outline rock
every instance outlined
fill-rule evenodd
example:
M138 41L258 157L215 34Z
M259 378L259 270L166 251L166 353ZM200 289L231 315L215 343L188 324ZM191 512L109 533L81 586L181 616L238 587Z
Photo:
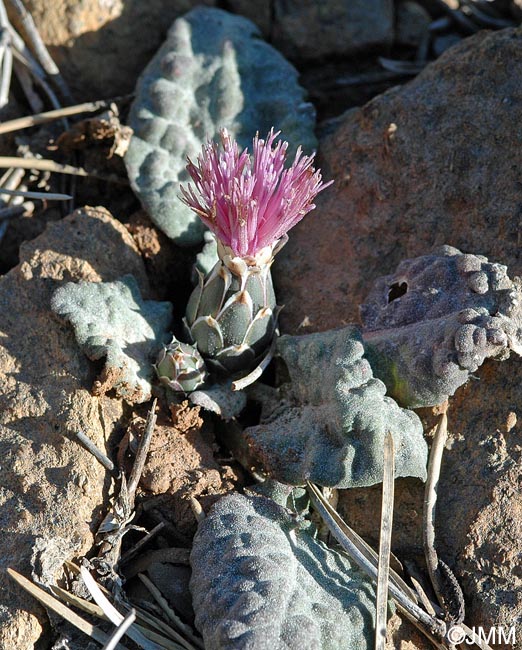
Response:
M140 486L149 496L168 495L169 508L164 508L165 515L185 537L190 538L195 531L196 521L190 505L190 497L196 497L206 509L220 496L232 490L238 478L230 467L218 464L214 457L214 438L210 432L202 430L203 421L199 414L199 407L190 407L188 402L171 406L172 421L159 417L151 443L150 449L140 482ZM144 428L145 421L139 417L132 421L129 432L131 439Z
M426 254L444 244L487 256L490 261L507 265L511 276L522 274L520 239L520 167L522 163L521 137L515 126L522 116L522 88L516 80L522 72L522 31L518 28L471 36L428 67L414 80L401 88L395 88L348 115L335 133L321 141L323 176L337 181L319 200L315 215L307 218L293 230L289 242L276 261L274 274L279 301L287 305L280 315L283 332L322 330L358 319L358 305L363 302L376 278L393 270L401 259ZM504 622L509 627L522 613L520 576L513 559L520 554L520 425L513 425L519 410L522 369L519 358L515 357L500 364L490 359L475 373L476 377L460 388L450 402L449 427L454 434L444 457L440 483L437 534L439 553L462 581L468 606L468 623L489 626ZM379 502L361 498L358 520L363 521ZM407 541L393 546L401 558ZM353 498L349 492L340 495L340 505ZM417 503L421 505L423 487L419 482ZM409 491L416 486L409 480Z
M143 265L132 239L123 226L102 209L85 208L60 221L49 224L44 234L21 247L20 264L0 279L0 450L2 461L0 472L0 506L2 514L2 537L0 543L0 647L12 650L29 650L49 624L42 609L6 577L5 568L11 567L30 577L32 549L43 539L48 549L56 548L64 559L80 555L91 547L96 524L94 514L103 502L106 472L74 439L74 431L85 431L99 448L104 449L115 424L124 415L120 400L93 397L89 391L95 374L91 364L77 346L72 331L51 314L50 303L52 293L66 281L112 281L127 272L133 273L145 293L148 287Z
M395 42L400 45L410 47L418 47L426 37L428 33L429 26L432 21L430 14L420 5L409 0L405 0L397 5L396 30Z
M162 0L154 0L144 3L139 0L82 0L62 0L50 3L45 0L29 0L24 4L34 18L38 31L71 88L77 101L93 100L116 96L132 92L136 79L164 38L167 30L175 18L199 4L213 5L215 0L173 0L167 3Z
M229 0L226 4L229 9L234 12L246 17L259 27L265 37L269 37L271 33L273 16L272 0L257 0L253 3L252 0Z
M434 247L448 244L464 251L483 254L491 261L508 264L510 276L522 273L520 238L520 179L517 169L522 160L521 136L514 126L521 115L522 87L516 81L516 71L522 72L522 30L510 29L497 32L479 34L466 40L432 64L410 83L393 89L348 114L337 130L320 143L320 162L325 180L335 179L335 183L317 198L318 209L292 230L289 242L277 257L273 270L279 301L285 305L280 317L283 332L322 330L357 320L358 306L364 301L375 278L390 272L405 258L429 253ZM311 323L310 329L298 330L307 315ZM505 60L513 61L514 69L506 69Z
M198 216L179 199L180 185L190 179L186 167L187 157L195 158L208 138L216 138L221 128L226 127L242 147L252 147L252 139L258 131L264 135L274 126L289 143L294 152L299 144L309 153L317 146L314 132L315 112L312 106L304 101L305 92L297 82L298 73L278 51L260 39L259 29L248 20L221 10L199 7L174 22L165 42L142 74L136 88L136 98L131 108L129 122L134 132L125 160L132 187L155 224L179 245L187 246L202 242L204 227Z
M459 391L451 402L448 414L451 437L444 455L440 482L436 532L441 557L453 568L460 580L468 603L468 624L488 628L503 625L506 635L513 624L517 626L516 643L505 648L520 650L522 646L520 622L522 618L522 574L519 567L522 554L522 429L520 425L520 387L522 383L522 365L519 359L514 357L500 366L493 361L487 361L477 374L477 381L469 383Z
M392 0L275 0L274 7L273 43L291 60L311 60L337 56L349 56L362 51L382 47L391 44L394 34L394 9Z

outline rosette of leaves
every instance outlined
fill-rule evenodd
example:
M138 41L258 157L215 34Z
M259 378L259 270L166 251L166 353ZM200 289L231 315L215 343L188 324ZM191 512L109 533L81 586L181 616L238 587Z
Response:
M305 101L305 91L298 83L298 72L278 51L262 40L259 30L250 20L216 8L197 7L174 22L165 41L139 79L129 117L129 124L134 132L125 160L132 187L155 224L179 245L194 245L203 239L204 225L191 210L179 200L179 184L189 179L185 167L187 157L195 156L206 139L213 137L225 126L244 148L258 131L266 132L275 124L289 142L301 144L308 153L317 147L314 133L315 112L311 104Z
M433 406L443 402L456 391L487 358L505 359L511 350L522 355L522 287L519 279L509 280L506 266L490 262L484 256L461 253L457 248L446 246L433 253L401 262L394 274L378 279L361 310L365 348L374 372L386 385L389 393L402 405L410 407Z
M372 370L366 357L361 334L356 325L341 329L302 336L282 336L277 343L277 354L286 366L288 381L272 393L261 392L262 411L260 424L246 429L245 434L252 456L270 477L292 485L302 485L308 480L319 485L343 488L368 486L381 482L383 471L383 448L385 435L389 430L394 436L396 476L411 476L425 479L427 451L420 420L414 412L399 407L394 400L386 396L386 388L382 381L373 377Z
M263 650L300 650L304 648L362 650L372 647L374 622L374 590L368 580L342 556L315 538L312 525L267 497L233 494L224 497L212 507L207 517L199 524L191 554L192 577L190 584L197 628L202 633L206 650L238 649Z

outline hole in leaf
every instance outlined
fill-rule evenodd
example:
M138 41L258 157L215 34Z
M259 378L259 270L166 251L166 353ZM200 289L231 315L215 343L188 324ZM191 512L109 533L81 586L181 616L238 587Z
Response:
M390 286L388 296L388 304L400 297L406 294L408 289L408 286L406 282L400 283L395 283Z

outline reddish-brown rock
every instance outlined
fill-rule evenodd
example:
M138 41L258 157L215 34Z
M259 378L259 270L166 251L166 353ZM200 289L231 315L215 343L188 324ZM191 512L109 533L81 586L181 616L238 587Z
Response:
M133 273L145 292L148 286L143 264L130 234L103 209L85 208L58 222L51 223L40 237L22 246L20 264L0 279L0 474L0 647L12 650L31 650L47 625L47 618L37 603L10 580L4 571L10 566L27 576L31 576L33 548L39 548L45 563L54 555L57 562L86 552L91 546L106 487L106 472L74 438L75 431L83 430L99 448L104 449L116 423L123 417L121 400L93 397L89 392L96 372L76 344L72 330L50 312L50 299L56 288L68 281L113 281L125 273ZM52 579L56 576L40 575L40 579Z
M335 184L320 197L318 209L297 226L276 263L275 274L279 302L286 305L280 317L283 332L302 333L334 327L358 320L358 308L377 277L392 272L400 260L424 254L445 243L508 265L511 276L522 273L521 237L522 97L522 29L510 29L494 33L483 32L452 48L408 85L393 89L346 115L334 132L321 141L321 164L325 179L335 178ZM451 437L444 458L439 490L437 540L440 556L454 569L464 589L470 625L511 625L522 617L520 558L522 554L522 450L519 425L522 376L521 360L515 356L506 362L488 361L450 401L449 422ZM407 559L415 549L420 550L420 514L414 504L422 505L422 484L409 481L398 489L396 550ZM340 507L363 535L377 536L381 494L376 490L341 494ZM413 509L403 511L403 496ZM514 648L522 648L521 630ZM412 522L408 520L410 510L417 512ZM403 527L413 527L404 535Z
M39 32L78 100L106 98L132 92L137 77L164 39L167 31L175 18L199 4L214 5L214 0L175 0L171 2L160 0L84 0L80 2L76 0L28 0L24 5L32 14Z
M291 233L290 241L278 257L275 269L279 300L286 305L280 317L284 332L296 332L307 315L312 321L309 331L325 329L358 319L358 305L364 300L374 279L394 270L400 260L429 252L434 246L446 244L508 264L513 275L522 273L521 238L522 183L519 172L522 161L522 85L517 81L522 71L522 30L511 29L493 33L483 32L451 49L410 83L382 94L360 109L350 111L333 134L320 143L320 161L325 180L335 179L335 184L319 196L317 210L306 217Z

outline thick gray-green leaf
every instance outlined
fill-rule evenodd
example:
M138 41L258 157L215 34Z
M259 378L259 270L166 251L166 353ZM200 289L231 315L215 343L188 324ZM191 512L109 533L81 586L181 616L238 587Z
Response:
M92 389L100 395L112 388L116 388L116 394L130 402L142 402L148 400L151 394L151 380L154 374L152 363L159 349L168 338L168 330L172 317L172 305L168 302L143 301L134 276L128 275L115 282L97 283L83 282L66 284L58 289L53 296L51 305L53 310L71 323L78 343L87 357L93 360L105 359L105 368Z
M373 371L386 385L390 394L401 404L409 407L432 406L443 402L456 391L488 357L506 358L511 350L522 355L522 286L519 279L509 280L506 266L489 262L486 257L462 253L457 249L446 246L431 254L401 262L394 274L379 279L361 309L365 346Z
M304 648L322 650L365 650L372 647L374 619L374 590L368 580L342 556L314 538L311 525L267 497L232 494L221 499L199 525L191 553L192 576L190 584L196 616L196 625L203 636L206 650L267 650L300 650Z
M256 25L244 18L215 8L197 7L174 22L163 45L142 74L136 89L136 97L128 121L134 132L125 160L132 185L154 223L179 244L192 245L202 240L203 225L197 216L179 200L179 183L189 180L185 168L187 156L196 157L203 142L216 136L222 127L226 127L236 138L242 147L251 146L251 140L257 131L265 135L273 125L290 144L293 150L300 144L308 154L316 147L314 132L315 114L313 107L304 101L304 91L297 82L298 73L279 52L262 40Z
M245 407L247 402L247 399L244 391L233 391L230 383L220 383L212 385L206 388L199 389L189 394L189 399L192 404L197 405L220 416L225 420L229 420L238 416Z
M396 476L412 476L426 479L427 450L420 421L415 413L399 407L393 399L385 396L386 386L373 377L371 366L365 358L361 334L356 326L303 336L283 336L278 340L277 353L285 362L289 379L274 396L264 398L261 424L244 430L253 455L270 476L284 483L301 486L308 480L319 485L345 488L371 485L382 481L384 436L388 430L393 434L396 453Z

